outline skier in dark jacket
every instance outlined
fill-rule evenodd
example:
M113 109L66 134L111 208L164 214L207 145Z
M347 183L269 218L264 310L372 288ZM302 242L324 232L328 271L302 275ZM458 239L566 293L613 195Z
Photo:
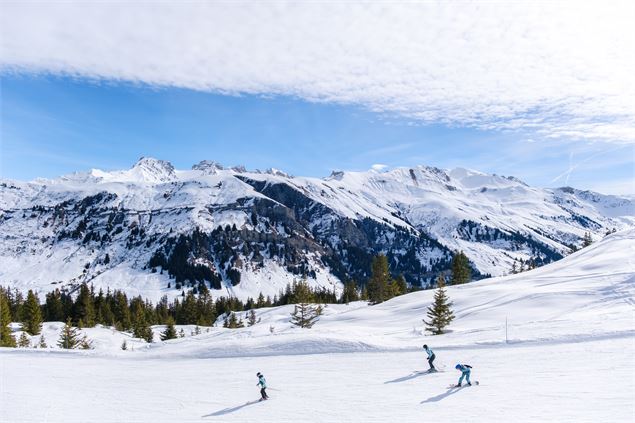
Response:
M431 372L435 372L437 371L433 364L433 360L434 361L436 357L432 349L430 349L427 345L423 345L423 350L427 353L428 359L428 363L430 367L429 371Z
M259 372L257 373L258 381L257 386L261 387L260 391L261 395L261 399L260 401L269 399L267 394L266 391L267 386L266 385L266 381L263 375Z
M464 364L458 364L454 367L458 370L461 371L461 376L456 387L461 387L463 379L465 378L467 382L468 386L471 386L470 376L472 367L470 365Z

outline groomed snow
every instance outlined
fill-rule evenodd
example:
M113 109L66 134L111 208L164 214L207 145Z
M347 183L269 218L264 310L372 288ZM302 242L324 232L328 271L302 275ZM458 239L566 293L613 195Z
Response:
M288 322L290 306L257 310L262 322L244 329L203 328L203 334L150 345L134 340L134 351L119 350L124 335L102 327L85 330L96 342L96 349L88 352L31 349L1 349L0 407L4 421L115 422L211 421L230 422L272 422L295 421L328 422L512 421L517 422L631 422L635 413L635 231L618 232L554 264L514 276L491 279L447 289L457 317L448 335L423 336L421 320L434 292L415 292L372 307L364 304L329 305L320 321L310 331L291 327ZM453 391L447 387L460 376L453 366L458 362L474 365L473 378L482 385ZM427 368L420 346L425 342L433 348L444 371L436 374L412 373ZM255 373L261 370L269 381L271 402L251 403L258 398ZM46 323L45 336L55 337L60 324ZM56 339L46 339L51 346Z

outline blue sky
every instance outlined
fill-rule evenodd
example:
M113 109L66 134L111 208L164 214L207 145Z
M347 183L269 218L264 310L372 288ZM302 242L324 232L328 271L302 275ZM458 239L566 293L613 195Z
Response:
M226 165L242 164L251 169L275 167L296 175L325 177L334 169L365 170L374 165L401 166L429 165L447 168L468 167L487 172L516 176L535 186L570 186L609 190L615 183L632 176L632 145L554 143L523 131L488 131L437 124L424 125L398 115L365 111L361 107L309 102L282 96L222 95L177 88L154 88L137 84L93 81L66 77L27 75L4 75L2 79L2 117L1 173L3 178L29 180L38 177L51 177L95 167L107 170L129 168L140 156L151 156L171 161L177 168L186 169L203 159L215 160Z
M635 193L635 65L632 2L588 2L403 2L163 2L149 6L144 2L7 2L0 16L1 139L0 176L10 178L53 177L76 170L129 168L141 155L169 160L178 168L186 168L203 159L255 168L276 167L296 175L327 176L332 169L365 170L376 164L395 166L430 165L445 168L462 167L518 177L533 185L547 187L567 185L609 193Z

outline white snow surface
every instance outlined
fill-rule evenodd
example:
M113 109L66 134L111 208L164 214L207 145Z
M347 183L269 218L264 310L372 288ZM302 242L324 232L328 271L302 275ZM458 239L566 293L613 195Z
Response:
M532 271L447 288L456 316L448 334L437 336L424 335L421 319L432 300L433 290L405 295L375 306L360 302L344 305L329 305L313 329L298 329L289 324L290 306L255 310L261 322L245 329L203 328L201 335L190 336L193 327L186 327L187 337L160 343L156 335L163 327L154 327L156 343L148 344L107 328L98 327L82 330L95 341L94 351L61 351L57 349L0 349L0 406L3 422L84 422L252 421L369 422L471 421L562 422L632 422L635 408L635 229L616 233L560 261ZM472 379L481 385L457 390L448 388L460 376L453 366L458 362L473 365ZM432 374L419 372L427 368L421 346L425 342L434 349L441 372ZM257 402L256 371L262 371L268 379L270 402ZM62 323L45 323L43 332L50 347L54 343ZM119 347L125 338L135 350L122 351Z

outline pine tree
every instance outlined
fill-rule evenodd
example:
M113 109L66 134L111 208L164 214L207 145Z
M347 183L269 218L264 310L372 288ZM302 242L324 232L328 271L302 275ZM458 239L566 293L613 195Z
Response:
M64 313L63 304L61 298L61 294L58 288L53 291L46 294L45 307L45 321L64 321Z
M291 315L291 323L299 327L304 328L310 328L314 325L318 318L321 313L321 308L319 309L311 304L305 303L300 303L294 306L294 311Z
M67 320L65 325L61 332L60 337L57 344L60 348L67 349L73 349L77 347L79 343L79 332L72 325L70 317Z
M403 274L401 274L393 281L394 287L393 289L396 296L402 295L407 293L408 291L408 287L407 283Z
M79 348L84 350L93 349L92 343L93 342L89 340L85 334L79 343Z
M174 319L170 316L167 318L166 329L161 333L160 337L162 341L164 341L177 338L177 333L176 331Z
M15 348L17 345L15 337L12 334L11 328L9 326L12 320L9 303L7 298L1 288L0 291L0 347L11 347Z
M23 315L22 324L22 329L32 335L36 335L40 333L42 324L42 316L39 301L36 294L32 290L28 290L27 299L22 310Z
M357 283L353 280L352 280L345 283L340 302L347 304L351 302L358 301L359 299L359 293L357 287Z
M430 332L434 335L438 335L444 333L444 329L449 325L454 318L451 308L452 304L446 294L445 288L445 280L441 274L437 280L438 287L434 296L434 303L427 309L427 314L429 321L423 320L427 327L426 330Z
M244 327L244 324L242 320L237 318L235 313L231 312L230 313L229 318L228 318L226 327L232 329L240 328Z
M121 349L125 351L126 349L127 351L127 341L124 339L121 346Z
M147 322L145 317L145 313L142 306L139 304L134 315L133 330L133 337L140 338L146 340L146 342L151 343L153 342L153 334L152 330L150 326Z
M90 290L86 284L82 284L76 301L74 307L75 315L82 323L80 327L95 327L95 310L93 302L93 296Z
M24 348L28 348L30 345L30 340L26 332L23 331L18 341L18 347Z
M452 277L451 282L453 285L466 283L470 280L471 276L471 270L469 265L469 261L466 255L461 251L460 252L456 252L451 264L452 272Z
M591 236L590 232L585 232L582 243L582 248L584 248L590 246L593 242L592 236Z
M42 334L39 340L38 347L41 348L46 348L48 347L45 341L45 339L43 335Z
M371 303L376 304L389 299L393 295L389 286L392 281L389 271L387 256L379 255L374 258L371 267L371 276L367 284L368 297Z
M252 308L247 314L247 322L250 327L255 325L257 321L257 319L255 311Z
M259 308L265 307L266 304L264 296L261 291L256 302L256 307Z

